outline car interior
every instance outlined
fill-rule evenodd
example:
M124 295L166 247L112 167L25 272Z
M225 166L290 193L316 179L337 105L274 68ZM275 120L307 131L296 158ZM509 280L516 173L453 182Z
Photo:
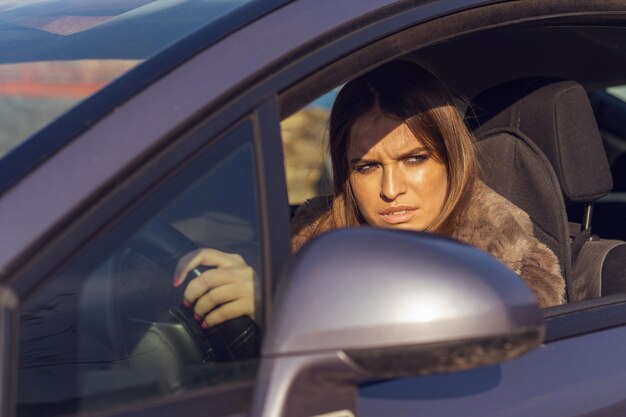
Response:
M530 214L538 238L556 253L567 283L568 303L624 292L622 256L625 250L624 209L619 173L626 158L626 136L621 116L626 110L626 103L610 92L625 83L621 70L626 62L626 29L612 26L541 25L535 24L490 30L429 46L399 57L417 62L432 71L459 97L459 108L477 139L483 181ZM320 113L328 110L336 90L315 100L282 122L287 176L292 214L306 198L330 192L328 155L324 158L325 122ZM303 158L312 159L309 152L300 156L294 144L298 140L310 148L315 144L320 151L317 155L318 165L304 172L291 171L289 165L297 165L301 171L308 165L301 163ZM297 182L304 178L318 180L308 188L316 191L303 198ZM285 107L292 107L292 97L286 96ZM299 127L300 138L293 138Z
M420 59L426 59L448 84L472 99L472 113L466 119L477 118L470 122L481 145L486 137L501 136L507 137L514 128L498 117L487 116L506 107L505 103L515 103L504 112L517 111L517 137L526 136L528 146L533 146L538 161L529 170L544 170L551 180L539 181L521 197L514 197L515 191L502 193L530 213L538 235L559 257L566 278L568 301L573 302L623 292L623 264L619 261L624 251L624 205L617 202L613 185L619 182L619 158L624 152L625 137L616 133L616 119L609 125L607 113L618 114L625 103L606 90L624 84L623 66L626 59L626 33L623 27L605 26L534 26L487 32L444 44L437 54L430 47L420 52ZM433 56L461 56L468 69L452 76L444 62L438 61ZM496 190L501 191L495 173L490 173L494 159L483 163L486 179ZM540 196L557 197L558 201L542 201ZM534 174L522 174L527 186ZM561 243L558 248L550 241L557 236ZM488 131L492 129L510 130L503 134ZM516 171L509 185L518 183ZM551 237L540 237L552 227ZM467 77L473 73L476 84ZM469 59L476 52L477 58Z
M568 301L577 301L611 294L613 289L620 293L620 271L609 268L609 259L620 259L624 246L622 241L601 239L591 236L592 203L612 190L612 180L608 163L594 116L585 90L577 82L552 78L526 78L491 88L474 99L474 111L469 121L483 155L482 167L484 178L490 186L530 214L535 226L536 234L558 255L567 285ZM568 221L566 206L583 205L585 213L582 224Z

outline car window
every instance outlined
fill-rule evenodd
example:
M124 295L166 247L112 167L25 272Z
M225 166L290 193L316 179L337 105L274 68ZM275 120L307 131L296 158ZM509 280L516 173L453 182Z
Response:
M68 61L45 61L8 64L0 64L0 157L24 140L81 101L98 91L113 80L138 64L141 60L70 60Z
M626 111L626 85L616 85L601 89L590 91L590 97L594 112L602 137L603 142L611 168L614 183L613 192L622 192L625 190L624 185L623 166L624 162L624 152L626 152L626 126L623 122L623 116ZM620 238L626 238L625 234Z
M180 258L196 248L206 248L240 256L255 273L253 293L261 292L262 256L258 195L251 123L245 122L202 153L129 212L65 269L57 273L29 297L20 310L18 416L78 414L153 398L180 394L199 387L214 387L237 381L250 381L255 377L261 329L248 315L205 329L193 318L193 309L182 306L186 283L177 288L173 285L174 269ZM263 307L258 300L254 311L260 318Z
M285 158L285 169L289 201L290 205L298 205L317 195L330 194L332 190L332 177L330 161L327 149L327 126L330 109L339 90L339 87L321 96L302 109L281 122L281 133Z
M620 86L615 86L607 88L606 91L613 96L623 101L626 101L626 86L622 85L618 85Z
M249 2L249 0L194 1L146 0L120 1L116 0L92 1L74 0L36 0L32 1L0 1L0 158L38 130L43 128L69 109L94 94L115 79L178 40Z
M328 137L330 109L339 91L339 87L319 97L284 119L281 123L281 132L283 142L288 193L292 216L304 202L316 196L331 195L333 191L332 182L332 168L328 151ZM294 236L292 247L299 248L309 237L325 229L318 224L315 229L309 227L313 222L312 215L320 216L312 208L309 212L301 211L302 216L298 216L291 226ZM551 301L541 301L544 307L560 304L564 290L564 283L561 274L549 275L558 289L550 290ZM516 268L502 252L486 248L481 241L457 237L461 241L477 247L494 256L512 268ZM463 106L456 109L460 117L464 117L466 112L466 102L462 96L455 95L455 106ZM546 246L545 256L551 263L554 258L555 270L561 266L555 263L559 260ZM517 268L518 275L533 288L528 273ZM535 232L527 237L530 241L542 243L543 236ZM480 148L478 152L482 158L485 154L484 149ZM545 293L537 291L540 300Z

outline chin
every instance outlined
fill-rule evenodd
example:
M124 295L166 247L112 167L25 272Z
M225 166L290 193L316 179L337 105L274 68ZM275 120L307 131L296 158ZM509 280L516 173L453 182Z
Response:
M385 223L378 226L380 227L394 229L404 230L415 231L420 232L425 230L426 228L419 225L411 224L413 223L409 223L389 224Z

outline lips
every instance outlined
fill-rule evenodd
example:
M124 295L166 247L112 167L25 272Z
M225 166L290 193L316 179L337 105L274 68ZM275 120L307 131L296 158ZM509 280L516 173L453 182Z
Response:
M413 207L407 206L400 206L396 207L390 207L384 210L379 213L383 221L388 224L393 225L405 223L409 221L413 217L417 211L417 209Z

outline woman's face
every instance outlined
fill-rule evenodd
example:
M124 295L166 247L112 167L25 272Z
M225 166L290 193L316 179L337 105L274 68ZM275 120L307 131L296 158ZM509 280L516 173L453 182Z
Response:
M348 160L350 164L350 184L360 212L368 224L374 226L420 231L426 229L434 220L442 210L447 189L447 170L444 164L436 160L425 148L421 142L404 123L372 111L362 117L352 126L348 149Z

